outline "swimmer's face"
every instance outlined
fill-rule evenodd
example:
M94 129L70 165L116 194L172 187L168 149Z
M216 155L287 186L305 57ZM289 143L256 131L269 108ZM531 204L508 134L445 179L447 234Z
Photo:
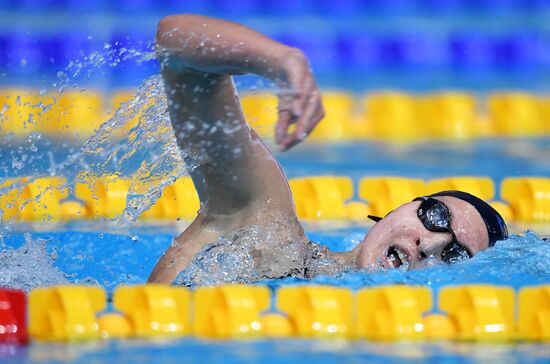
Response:
M404 268L413 269L421 267L427 258L442 260L442 254L453 240L451 232L432 232L425 227L416 214L421 202L415 201L403 205L393 211L371 228L358 249L356 264L359 268ZM478 211L471 205L463 200L448 196L436 197L448 207L451 217L451 227L456 235L456 239L460 244L472 256L478 252L487 248L489 244L489 236L484 222Z

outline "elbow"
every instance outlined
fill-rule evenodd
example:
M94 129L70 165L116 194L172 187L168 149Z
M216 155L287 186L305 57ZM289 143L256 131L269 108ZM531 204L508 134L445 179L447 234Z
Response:
M177 29L177 24L179 23L179 19L180 15L171 15L165 17L161 19L157 27L156 40L157 45L161 47L165 47L169 41L172 36L169 34L173 33L173 30Z
M189 68L190 61L194 56L193 51L196 47L193 42L194 42L192 34L205 23L205 17L191 14L178 14L164 17L158 24L156 38L156 48L157 58L161 64L161 71L168 67L180 70L183 68Z
M176 15L170 15L165 17L161 19L157 27L156 40L157 45L164 47L168 47L173 46L173 42L177 39L181 39L181 33L186 32L187 25L193 22L192 19L197 16L190 14L178 14Z
M182 23L183 23L186 18L190 16L191 15L185 14L178 14L174 15L169 15L162 18L159 22L157 29L157 38L158 38L160 34L164 33L176 27Z

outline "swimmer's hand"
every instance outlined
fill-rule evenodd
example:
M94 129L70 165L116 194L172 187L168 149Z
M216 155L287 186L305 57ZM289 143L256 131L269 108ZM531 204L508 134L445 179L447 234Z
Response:
M278 120L276 124L276 141L282 151L288 150L306 138L325 115L320 92L313 77L308 60L302 52L296 49L292 49L284 58L281 65L282 69L282 73L281 77L278 81L281 89L278 95ZM290 130L290 126L295 124L294 131Z

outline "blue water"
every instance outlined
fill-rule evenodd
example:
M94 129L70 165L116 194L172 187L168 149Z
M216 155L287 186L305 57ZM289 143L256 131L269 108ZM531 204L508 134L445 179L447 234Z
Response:
M361 341L305 340L301 339L279 340L212 341L190 338L173 340L154 340L100 341L71 344L55 343L51 344L33 343L29 348L0 346L0 363L7 363L171 363L175 361L183 363L279 363L282 359L287 363L315 362L322 364L344 361L354 363L403 363L482 363L493 361L500 363L549 363L550 347L546 344L521 343L480 344L452 342L418 343L404 342L390 343ZM159 256L170 243L176 231L175 227L166 225L133 230L131 236L82 231L36 232L32 234L33 241L40 244L44 242L48 257L54 257L53 266L44 267L52 275L51 268L64 272L70 282L102 285L111 293L118 284L143 283ZM522 236L515 236L476 256L469 261L450 266L436 266L409 272L394 270L375 273L349 272L337 277L317 277L309 281L293 278L260 282L275 288L285 285L302 284L328 284L356 288L392 283L402 283L427 285L435 290L448 284L475 283L503 284L515 287L550 283L550 245L530 232ZM364 226L333 227L306 223L307 233L310 238L335 250L348 250L361 239L368 227ZM22 233L14 233L6 237L5 243L23 254L28 246ZM34 257L26 263L32 271Z
M347 342L327 340L314 341L297 339L287 340L226 342L190 339L158 340L153 342L138 340L101 342L73 344L34 344L28 348L0 347L0 359L4 364L21 363L77 363L81 364L114 363L222 363L226 364L241 363L305 363L315 362L320 364L339 363L426 363L486 363L491 362L506 364L548 363L550 354L548 346L540 344L519 344L515 345L497 344L441 343L370 343L365 341ZM4 355L11 349L10 356Z
M284 153L275 153L288 178L311 175L338 175L349 176L356 180L364 176L400 176L425 179L462 175L485 176L492 177L498 189L499 182L505 177L526 176L550 176L550 136L537 138L502 138L476 139L461 141L434 141L405 144L401 143L392 144L367 140L361 141L326 144L313 141L308 141ZM73 154L81 148L79 144L46 139L24 142L6 139L0 141L0 155L10 158L22 159L21 154L26 154L25 162L20 169L6 166L0 169L0 178L33 175L56 174L55 166L67 161L67 155ZM133 164L126 163L124 169L118 170L122 175L134 173L139 163L150 155L149 150L135 150L132 154ZM272 138L267 138L266 142L276 151ZM32 154L28 149L31 144L37 149ZM77 172L81 171L82 166L77 165Z
M322 88L340 88L357 92L391 88L419 92L451 89L468 90L480 95L493 90L516 89L542 93L548 92L548 1L468 0L432 1L262 1L252 0L170 1L163 3L149 0L112 2L63 0L0 1L0 46L5 52L0 57L0 82L6 85L21 85L49 89L73 85L103 89L139 85L146 76L159 72L155 62L119 62L115 68L87 61L83 70L66 66L66 62L98 50L109 61L119 56L103 49L103 43L117 41L114 50L149 42L161 12L198 12L233 17L292 45L301 47L308 56ZM98 363L109 362L130 363L242 363L317 362L323 364L338 361L358 362L517 363L550 363L550 346L532 344L404 343L383 343L293 340L229 342L180 339L167 341L130 340L73 344L39 344L19 348L0 345L0 363ZM183 228L172 224L136 226L126 233L106 233L107 227L100 223L59 225L18 225L0 230L0 286L6 281L23 288L68 282L103 285L110 294L117 285L143 283L162 252ZM289 177L319 174L350 175L356 182L365 175L396 175L427 179L453 175L491 176L497 184L506 176L550 176L550 138L530 138L396 145L368 142L322 145L309 141L288 153L277 155ZM291 278L261 282L275 288L283 285L312 283L344 286L352 289L388 283L423 284L436 290L447 284L474 283L506 284L514 287L550 283L550 245L539 238L550 234L550 224L511 224L511 231L517 235L468 261L452 266L436 266L417 271L347 272L338 277L317 277L309 281ZM58 143L30 138L27 144L0 137L0 178L30 175L57 174L56 167L81 147L68 141ZM367 233L368 225L306 223L308 237L335 250L350 250ZM256 77L246 77L237 81L241 89L263 87ZM147 150L135 150L135 159L147 159ZM14 167L13 160L25 160L23 167ZM58 72L62 68L68 76L59 77ZM459 51L451 52L450 43ZM68 166L63 172L75 172ZM523 232L531 228L536 234ZM30 144L38 149L31 153ZM63 43L63 50L54 45Z
M391 144L372 141L349 142L327 146L310 142L299 146L287 153L281 153L277 155L288 177L318 174L322 175L339 174L358 178L367 175L381 175L402 176L426 179L458 175L489 176L498 184L502 178L509 176L550 176L550 137L540 138L496 138L459 141L435 141L406 144L402 143Z
M488 345L461 343L388 343L291 340L275 341L215 342L184 338L170 341L147 341L139 340L69 344L32 344L29 348L0 347L0 363L46 363L61 362L94 363L110 362L131 363L142 362L169 363L176 359L182 362L221 362L226 363L279 362L283 356L288 363L315 360L322 364L337 361L364 362L416 362L472 363L492 361L506 363L549 363L550 349L547 345L525 344L502 344ZM178 233L182 231L184 224L149 224L135 225L126 233L108 233L104 223L80 222L60 225L20 224L4 230L0 250L0 286L8 271L12 273L11 282L28 289L45 284L68 282L103 285L110 294L117 285L143 283L159 257ZM391 145L368 142L327 146L311 143L289 153L278 156L289 177L319 174L334 174L351 176L356 181L364 175L399 175L429 179L443 176L472 174L490 176L498 183L503 177L527 175L550 176L550 140L546 139L484 140L474 142L401 145ZM364 287L392 283L401 283L427 285L436 291L441 287L449 284L478 283L504 284L515 287L550 283L550 244L540 238L550 235L550 224L510 224L511 238L477 255L473 259L452 266L440 265L409 272L397 270L377 272L347 272L337 277L318 276L309 281L293 278L260 282L275 288L284 285L305 284L330 284L348 287L354 290ZM350 249L362 240L369 227L366 222L356 224L332 222L325 223L305 222L306 233L310 239L340 251ZM20 171L22 175L31 174L41 167L38 161L35 166L31 163ZM536 233L524 231L532 228Z
M428 285L435 289L448 284L482 283L503 284L518 288L522 286L550 283L550 244L531 232L520 235L514 235L506 241L497 243L494 248L479 253L471 260L450 266L440 265L408 272L396 269L390 271L368 272L350 271L336 277L318 276L310 280L294 278L289 278L260 282L275 287L290 284L327 284L348 287L354 289L381 284L400 283ZM65 274L71 282L87 284L94 283L100 284L111 291L119 284L136 284L144 282L163 252L170 244L176 233L155 233L135 231L130 235L124 235L94 232L65 231L63 232L36 232L32 234L33 241L44 241L47 254L55 259L53 266ZM323 226L318 226L307 231L308 237L336 251L350 250L364 238L367 227L351 227L331 229ZM32 250L25 245L24 234L16 233L5 237L5 244L20 251Z

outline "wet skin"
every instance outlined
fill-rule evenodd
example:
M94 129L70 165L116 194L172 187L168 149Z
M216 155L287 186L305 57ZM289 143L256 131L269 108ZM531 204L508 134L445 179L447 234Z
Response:
M266 221L280 220L286 234L291 233L295 240L307 243L307 238L297 218L292 196L284 173L275 158L261 140L249 127L244 118L232 76L247 73L256 74L276 82L282 90L278 96L279 117L275 127L275 139L280 149L284 151L302 142L324 116L320 93L306 58L300 50L286 46L239 24L196 15L175 15L164 18L159 25L156 41L171 121L178 144L182 152L201 201L201 208L193 222L173 243L159 260L149 278L149 282L170 283L205 245L237 230ZM441 258L441 252L452 237L447 233L434 233L425 229L415 213L420 202L411 202L400 207L372 227L362 243L348 253L328 253L341 264L363 268L378 266L389 268L398 265L388 259L388 253L399 256L413 268L419 267L426 257ZM474 254L488 246L488 235L479 213L466 202L450 197L439 197L449 208L452 218L452 227L459 241Z

